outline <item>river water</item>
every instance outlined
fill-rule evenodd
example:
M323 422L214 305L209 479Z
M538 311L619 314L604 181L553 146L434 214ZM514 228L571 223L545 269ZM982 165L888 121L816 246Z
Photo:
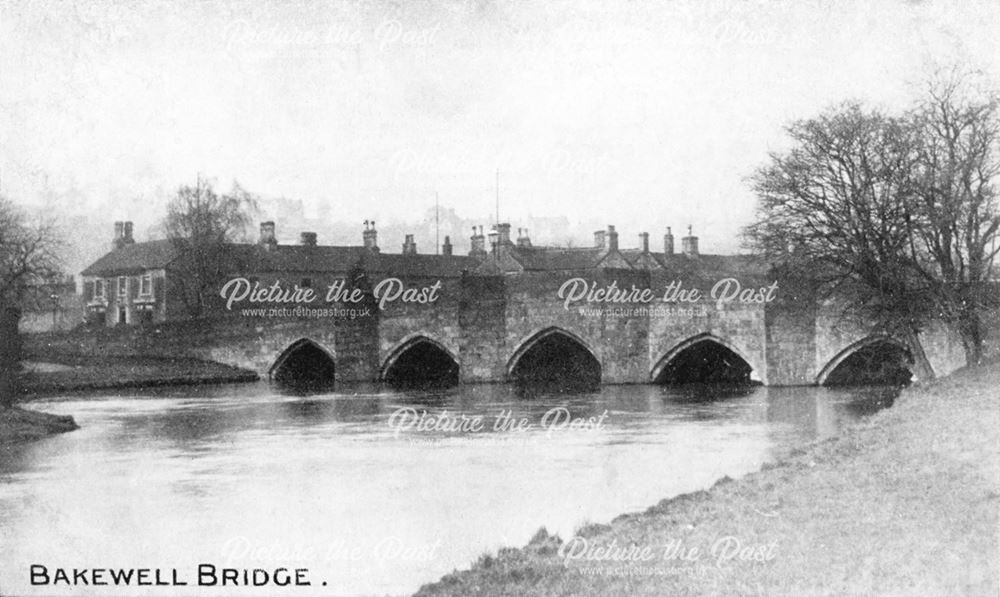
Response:
M244 568L307 568L313 586L297 589L306 594L405 594L500 547L524 545L541 525L565 538L585 522L607 522L621 513L642 510L666 497L706 488L725 475L739 478L797 446L837 434L841 426L891 404L898 390L887 388L818 388L605 386L591 393L527 395L508 385L462 386L439 392L403 392L372 386L340 386L332 393L295 397L263 382L249 385L191 387L55 397L27 404L28 408L73 415L82 429L34 443L0 449L0 594L81 594L81 587L29 586L29 565L41 564L49 568L177 568L180 580L195 584L198 563ZM174 594L178 587L83 587L86 594ZM235 589L188 587L181 594L232 594ZM274 587L241 589L239 594L273 594ZM296 595L296 587L282 587L281 595Z

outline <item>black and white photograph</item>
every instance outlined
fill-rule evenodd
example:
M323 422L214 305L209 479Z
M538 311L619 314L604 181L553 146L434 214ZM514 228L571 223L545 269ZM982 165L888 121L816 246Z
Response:
M107 597L1000 596L1000 1L978 0L0 0L0 597Z

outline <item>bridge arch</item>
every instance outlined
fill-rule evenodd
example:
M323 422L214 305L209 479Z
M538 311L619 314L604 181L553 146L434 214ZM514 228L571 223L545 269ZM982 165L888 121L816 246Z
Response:
M882 334L872 334L852 343L836 354L820 371L816 378L816 385L826 385L831 381L831 376L841 365L867 349L873 349L881 345L887 345L897 350L908 360L908 364L911 371L914 364L913 354L907 343L888 335Z
M332 383L335 379L336 365L335 354L318 342L310 338L304 337L289 344L279 355L268 369L268 378L276 381L293 385L324 385Z
M602 365L597 353L589 343L577 335L563 328L556 326L548 326L534 331L523 338L508 360L506 369L507 379L513 381L569 382L575 384L592 385L600 382Z
M391 350L383 361L380 370L379 379L386 382L410 385L456 385L459 380L459 365L457 356L442 343L425 334L415 333L404 338Z
M741 362L732 362L729 366L733 368L733 376L750 381L752 372L762 377L764 373L745 352L731 342L708 332L704 332L689 337L673 346L656 361L650 372L650 382L655 383L663 383L672 373L671 368L675 365L678 358L694 350L714 348L718 354L713 356L723 362L737 360Z

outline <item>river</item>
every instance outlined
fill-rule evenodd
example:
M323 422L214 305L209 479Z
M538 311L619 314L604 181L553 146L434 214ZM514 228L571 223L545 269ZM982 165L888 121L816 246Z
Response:
M263 382L249 385L206 386L60 396L28 403L28 408L74 416L82 429L29 444L0 449L0 594L81 594L80 587L29 586L29 566L92 568L178 568L181 580L195 584L198 563L245 568L307 568L311 586L299 590L305 594L405 594L502 546L523 546L541 525L565 538L585 522L606 522L624 512L643 510L666 497L706 488L723 476L740 477L800 445L837 434L841 426L891 404L898 391L890 388L732 388L697 386L604 386L592 393L527 395L509 385L461 386L440 392L404 392L371 386L338 386L335 393L293 396ZM85 587L85 594L173 594L175 586L116 589ZM187 588L185 594L232 594L234 589ZM240 589L240 594L272 594L273 587ZM280 594L296 595L296 587L284 587Z

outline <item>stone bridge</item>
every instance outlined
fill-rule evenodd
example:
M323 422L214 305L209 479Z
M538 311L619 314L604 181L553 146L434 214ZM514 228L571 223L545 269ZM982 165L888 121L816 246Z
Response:
M567 308L558 291L565 278L528 273L517 276L468 275L445 283L435 304L387 305L384 310L369 302L368 312L353 318L347 315L324 318L232 318L184 332L176 351L254 370L267 377L323 371L341 381L405 381L415 377L466 382L501 382L561 375L612 384L723 380L742 377L768 385L810 385L831 382L840 366L861 355L898 353L898 360L912 362L915 347L904 339L873 333L871 327L845 320L836 306L786 295L768 303L720 303L709 298L682 305L654 301L645 305L575 304ZM965 364L960 338L950 329L938 324L925 330L917 339L936 376L946 374ZM620 288L650 283L647 273L605 270L593 280L600 285L613 282ZM163 333L144 343L147 353L169 344Z

